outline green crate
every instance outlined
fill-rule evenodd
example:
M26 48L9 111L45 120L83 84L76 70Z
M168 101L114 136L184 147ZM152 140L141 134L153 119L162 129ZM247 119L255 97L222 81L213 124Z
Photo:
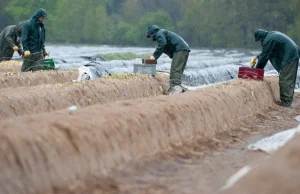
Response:
M138 64L134 64L134 73L148 74L152 74L150 75L155 76L156 72L156 65L139 64Z
M44 59L44 65L43 70L54 70L55 68L55 63L53 59Z

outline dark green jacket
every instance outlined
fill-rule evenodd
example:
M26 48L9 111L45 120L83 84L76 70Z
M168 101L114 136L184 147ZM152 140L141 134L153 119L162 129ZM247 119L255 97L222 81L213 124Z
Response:
M23 28L22 34L22 38L23 50L26 51L30 51L31 53L42 52L40 51L45 52L45 48L44 44L45 40L45 31L44 24L42 23L38 20L41 16L45 16L47 15L44 9L39 9L30 20L26 21Z
M162 29L155 25L153 25L148 27L147 33L147 37L153 37L153 41L157 41L158 46L155 51L153 55L157 60L162 54L163 53L167 54L170 58L173 58L174 53L179 51L184 50L190 51L189 45L178 35L175 33L168 30Z
M261 41L262 48L262 52L258 57L259 59L256 68L260 68L263 69L266 65L269 59L275 69L279 72L280 72L285 65L294 60L300 59L299 58L299 49L298 47L293 40L286 35L280 32L274 31L270 32L263 30L259 29L254 33L255 39L256 42Z
M21 56L22 52L22 50L20 44L20 40L18 40L18 36L20 39L21 35L22 27L24 23L25 22L21 22L17 25L15 25L7 26L0 34L0 61L3 60L10 60L12 57L14 53L13 47L16 46L20 47L19 48L18 52Z

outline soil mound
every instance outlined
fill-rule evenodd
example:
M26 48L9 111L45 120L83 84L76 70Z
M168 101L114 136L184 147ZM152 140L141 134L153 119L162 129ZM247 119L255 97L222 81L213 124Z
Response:
M75 79L78 73L75 71L40 71L38 72L32 72L16 73L18 72L12 73L0 73L0 89L5 88L11 88L41 85L52 84L70 82Z
M29 116L6 120L0 123L0 165L0 193L39 193L52 190L57 187L81 180L85 181L86 177L95 176L99 177L108 175L111 169L118 169L131 162L141 158L169 151L179 146L202 142L209 142L217 135L225 131L230 134L230 131L238 126L239 121L270 107L274 99L278 99L278 78L267 78L265 82L261 82L246 80L236 80L230 83L222 84L196 91L191 91L180 95L120 101L104 105L97 105L74 111L62 111Z
M29 87L9 88L0 89L0 119L29 114L46 112L50 112L56 110L64 109L74 105L81 107L97 104L102 104L120 100L124 100L147 97L162 95L167 90L168 84L168 77L164 75L158 75L154 77L147 75L127 75L123 78L101 78L97 80L80 83L74 83L70 82L62 83L58 83L51 85L42 85ZM44 76L46 82L48 76L56 76L55 72L52 74L47 73L45 77ZM62 82L66 79L65 75L59 73ZM67 76L72 76L72 74L67 73Z
M22 61L18 61L10 60L11 61L6 61L0 62L0 73L15 72L20 72L21 67L22 65Z

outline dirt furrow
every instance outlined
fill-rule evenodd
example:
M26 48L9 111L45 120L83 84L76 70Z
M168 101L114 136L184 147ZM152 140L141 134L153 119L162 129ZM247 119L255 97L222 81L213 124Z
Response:
M273 100L278 98L278 78L269 78L264 82L260 82L245 80L236 80L230 83L215 86L174 96L161 96L152 98L121 101L104 105L98 105L75 111L61 111L6 120L0 123L0 136L6 141L1 141L0 169L2 173L0 177L1 192L12 193L36 193L54 190L58 187L63 187L79 180L83 180L90 176L105 177L113 170L122 169L125 165L146 157L169 152L181 147L202 143L204 150L212 144L206 142L230 143L236 133L235 129L240 126L243 120L263 110L267 109L273 104ZM217 140L217 137L223 134L228 134L228 139Z
M41 71L37 72L9 73L0 73L0 93L2 88L9 88L26 87L40 85L53 84L69 82L72 82L72 80L76 79L78 73L75 71Z
M71 194L94 193L119 194L192 194L200 193L215 194L223 187L228 179L239 170L247 165L259 164L265 159L266 155L262 152L258 152L248 151L246 148L249 144L278 132L295 127L299 124L294 118L300 114L300 98L297 94L295 106L291 109L282 108L274 104L271 108L258 114L249 117L245 119L242 126L238 126L228 134L224 133L211 140L204 142L198 142L188 146L181 146L166 153L156 155L147 159L137 161L128 165L121 170L102 177L92 176L83 181L79 181L60 188L56 188L49 194ZM284 152L284 157L273 157L271 164L275 163L279 164L284 158L283 166L271 167L271 172L266 172L265 168L269 168L269 159L265 164L262 171L261 168L248 179L238 183L232 188L226 191L226 194L237 193L257 193L262 194L267 193L265 189L272 188L277 190L268 193L290 193L287 187L294 186L296 194L299 189L298 179L292 178L291 171L299 168L299 165L295 167L289 166L291 159L297 157L297 149L299 149L299 137L294 143L297 145L287 147ZM267 177L262 182L261 180L265 173ZM278 173L278 169L284 169ZM281 179L286 182L280 182Z
M168 77L164 75L158 75L154 77L146 75L131 75L126 79L119 78L114 79L106 78L108 79L103 78L93 81L89 81L82 83L57 83L53 85L43 85L30 87L8 88L0 90L0 119L10 118L15 116L53 111L67 108L74 105L81 107L97 104L102 104L120 100L124 100L162 95L167 90L168 84Z

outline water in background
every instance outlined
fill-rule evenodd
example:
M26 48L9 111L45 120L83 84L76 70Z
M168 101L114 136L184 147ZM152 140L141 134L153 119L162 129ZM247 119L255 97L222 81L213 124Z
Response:
M250 58L260 53L257 51L242 51L238 50L216 49L212 50L208 49L194 49L192 48L183 77L183 84L191 86L202 86L231 80L237 78L238 68L241 66L249 66ZM142 59L126 60L122 60L102 61L100 57L96 57L97 54L118 53L122 53L131 52L137 54L147 54L151 55L155 49L155 47L151 48L131 47L96 46L86 46L78 45L80 46L73 45L75 46L46 45L47 51L50 51L50 57L54 59L58 69L64 70L76 67L79 67L88 63L92 60L95 60L103 65L106 69L112 73L133 73L133 64L140 64ZM169 72L171 63L171 59L167 55L163 54L158 60L157 71L165 72ZM278 74L269 63L265 69L266 74ZM297 80L297 89L300 85L300 78L298 75Z

